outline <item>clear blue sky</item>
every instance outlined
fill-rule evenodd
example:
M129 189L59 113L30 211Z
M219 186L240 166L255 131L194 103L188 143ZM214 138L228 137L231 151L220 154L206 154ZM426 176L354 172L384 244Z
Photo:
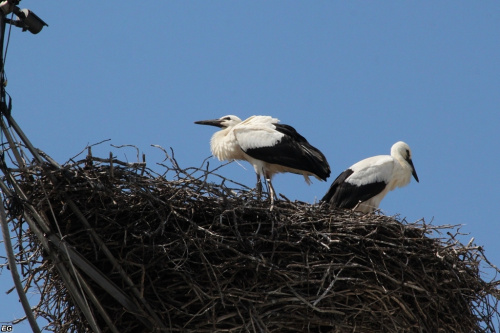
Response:
M314 181L310 187L298 175L277 175L273 183L277 191L292 199L313 202L322 197L335 177L351 164L370 156L389 153L392 144L401 139L410 145L420 182L392 192L383 200L380 208L388 215L398 214L410 221L423 219L436 225L463 224L464 242L475 236L475 244L483 245L490 260L500 266L499 218L496 208L500 200L500 1L377 1L163 1L133 4L120 1L88 2L47 0L43 2L24 0L19 7L31 9L50 25L37 35L15 29L11 34L6 63L7 91L13 98L13 116L34 144L62 164L88 145L109 138L114 145L132 144L140 148L151 165L162 161L163 155L152 144L173 148L180 167L197 166L210 155L209 140L216 128L194 125L194 121L234 114L242 118L254 115L271 115L294 127L328 158L333 173L328 182ZM233 164L219 170L223 175L253 187L255 180L252 166ZM8 321L23 314L15 293L0 303L0 321ZM107 156L112 149L121 160L136 161L134 149L114 149L107 143L94 148L95 155ZM9 271L3 270L0 279L0 294L12 286ZM216 159L210 159L211 166L221 165Z

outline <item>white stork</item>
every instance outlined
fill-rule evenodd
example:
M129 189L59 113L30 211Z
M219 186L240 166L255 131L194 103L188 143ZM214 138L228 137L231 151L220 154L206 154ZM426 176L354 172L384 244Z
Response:
M397 187L402 187L408 185L412 175L418 183L419 181L415 168L413 164L411 151L409 147L406 143L399 141L392 146L391 151L391 155L381 155L368 158L360 161L353 165L338 176L332 184L328 191L322 199L322 201L330 203L330 207L335 208L347 208L366 213L370 213L379 207L379 204L388 192L393 190Z
M212 154L220 160L244 160L252 164L257 175L257 189L260 196L262 188L261 175L267 180L272 205L276 196L271 181L274 174L279 173L289 172L303 175L307 184L311 183L309 176L313 176L321 180L326 180L330 174L330 167L324 155L316 148L310 145L307 140L292 127L288 125L278 124L279 120L270 116L252 116L243 121L235 115L230 115L212 120L196 121L195 124L210 125L222 128L213 135L210 142Z

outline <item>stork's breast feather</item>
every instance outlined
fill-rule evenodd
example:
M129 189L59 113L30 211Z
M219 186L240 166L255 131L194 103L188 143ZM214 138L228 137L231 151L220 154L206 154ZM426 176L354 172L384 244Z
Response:
M240 147L232 131L220 131L215 133L212 137L211 142L211 150L212 154L220 160L240 160L245 159Z

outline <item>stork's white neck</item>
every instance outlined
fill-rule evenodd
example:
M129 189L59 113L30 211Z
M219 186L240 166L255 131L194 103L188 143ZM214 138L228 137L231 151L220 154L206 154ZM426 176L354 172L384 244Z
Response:
M238 144L235 136L233 130L232 132L232 128L226 128L217 132L212 136L211 141L211 150L212 154L220 160L240 160L244 159L244 154Z
M394 170L391 184L389 184L390 190L392 190L397 187L403 187L409 184L411 180L412 168L408 162L403 158L399 155L400 156L394 156L395 162L394 166Z

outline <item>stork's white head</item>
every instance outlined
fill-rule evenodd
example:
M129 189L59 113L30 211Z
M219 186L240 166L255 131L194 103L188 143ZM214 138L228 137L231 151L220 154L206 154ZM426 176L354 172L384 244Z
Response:
M238 117L234 115L227 115L217 119L210 120L196 121L195 124L208 125L214 126L222 128L229 128L234 126L241 122L242 120Z
M413 177L414 177L417 182L419 182L419 181L414 165L412 161L412 153L410 147L404 142L400 141L396 143L391 147L391 156L399 160L404 163L408 163L408 164L411 168Z

